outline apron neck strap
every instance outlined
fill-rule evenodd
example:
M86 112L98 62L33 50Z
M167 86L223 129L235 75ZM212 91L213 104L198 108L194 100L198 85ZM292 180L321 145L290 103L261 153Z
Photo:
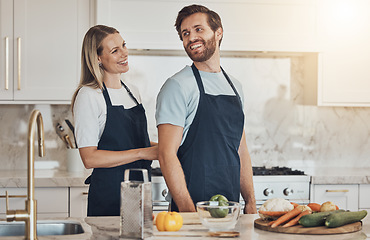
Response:
M139 104L139 103L132 93L130 89L121 81L121 83L126 90L130 96L134 101L138 106Z
M203 93L201 94L205 93L203 84L201 80L201 77L199 71L194 64L194 62L191 67L194 75L196 79L197 83L200 93Z
M194 75L198 84L198 87L201 93L205 93L203 84L201 80L201 77L199 71L193 63L191 67ZM221 68L223 74L230 85L234 92L237 97L241 107L242 105L242 104L240 96L237 91L234 85L227 74L226 73L223 69L221 66Z
M102 88L103 95L105 99L106 105L108 106L112 106L111 100L108 93L105 83L103 81L103 90Z
M224 75L231 87L238 98L240 104L242 107L242 102L240 96L237 91L234 85L227 74L226 73L222 67L221 68L221 69Z
M105 99L105 100L107 106L112 106L111 100L109 95L108 92L107 88L104 82L103 83L103 90L102 88L103 95ZM133 100L138 106L139 104L139 103L132 93L130 89L121 81L122 86L123 86Z

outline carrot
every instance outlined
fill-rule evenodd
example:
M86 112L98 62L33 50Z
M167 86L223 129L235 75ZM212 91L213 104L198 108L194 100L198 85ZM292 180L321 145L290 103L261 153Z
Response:
M300 214L302 211L303 210L299 207L297 207L287 213L278 218L271 226L273 228L274 228L285 222L286 222Z
M306 211L301 212L298 216L294 218L287 223L282 226L283 227L288 227L292 226L297 225L299 220L302 216L307 215L313 213L309 210L304 210Z
M279 217L289 212L287 211L261 211L260 209L259 213L270 216Z
M320 212L321 205L317 203L310 203L306 205L311 208L312 211L316 212Z
M299 204L294 202L290 202L294 207L294 208L298 206L299 206Z
M268 224L268 226L270 226L276 221L270 221Z

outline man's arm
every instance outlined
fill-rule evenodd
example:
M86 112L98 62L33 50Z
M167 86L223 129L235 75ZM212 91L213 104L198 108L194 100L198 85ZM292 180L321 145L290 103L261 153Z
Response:
M253 174L251 160L248 150L246 142L245 132L243 129L243 134L241 140L239 148L239 154L241 166L240 179L240 187L242 196L245 202L245 206L244 211L245 214L252 214L257 213L256 207L256 203L255 199L253 181Z
M165 179L166 183L173 198L180 212L196 212L195 207L187 188L183 170L179 160L177 156L177 152L181 142L183 131L183 127L178 126L170 124L160 124L158 127L158 141L159 161L162 173Z

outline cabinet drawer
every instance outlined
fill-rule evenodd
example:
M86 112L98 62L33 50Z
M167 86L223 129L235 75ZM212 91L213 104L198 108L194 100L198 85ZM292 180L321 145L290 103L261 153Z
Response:
M313 197L311 202L316 202L321 204L327 201L331 201L339 207L339 208L352 211L358 211L359 206L358 203L358 198L359 188L357 184L353 185L313 185Z
M359 189L359 208L364 209L370 208L370 184L360 184Z
M89 187L71 187L70 190L70 217L86 218L87 214L87 200Z
M66 213L68 216L68 200L69 198L68 187L63 187L59 188L35 188L35 198L37 201L37 214L46 214L53 213L57 214L62 213ZM12 210L25 209L25 202L26 198L9 198L9 209ZM7 190L9 195L27 195L27 188L0 188L0 195L5 195L5 191ZM5 198L0 198L0 215L4 216L6 209L6 203Z

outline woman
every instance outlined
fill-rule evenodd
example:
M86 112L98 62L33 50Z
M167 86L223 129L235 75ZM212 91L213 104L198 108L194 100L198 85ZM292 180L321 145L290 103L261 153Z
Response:
M157 159L157 145L149 141L146 116L137 91L133 86L129 87L120 80L121 74L129 71L128 60L128 50L125 42L117 30L111 27L98 25L89 29L84 38L82 47L81 76L80 84L73 96L72 103L73 109L77 143L82 160L86 168L94 168L91 176L84 182L90 185L88 199L88 216L115 216L120 215L120 184L123 180L125 169L142 168L150 170L151 160ZM141 172L133 172L129 175L131 180L141 180Z

